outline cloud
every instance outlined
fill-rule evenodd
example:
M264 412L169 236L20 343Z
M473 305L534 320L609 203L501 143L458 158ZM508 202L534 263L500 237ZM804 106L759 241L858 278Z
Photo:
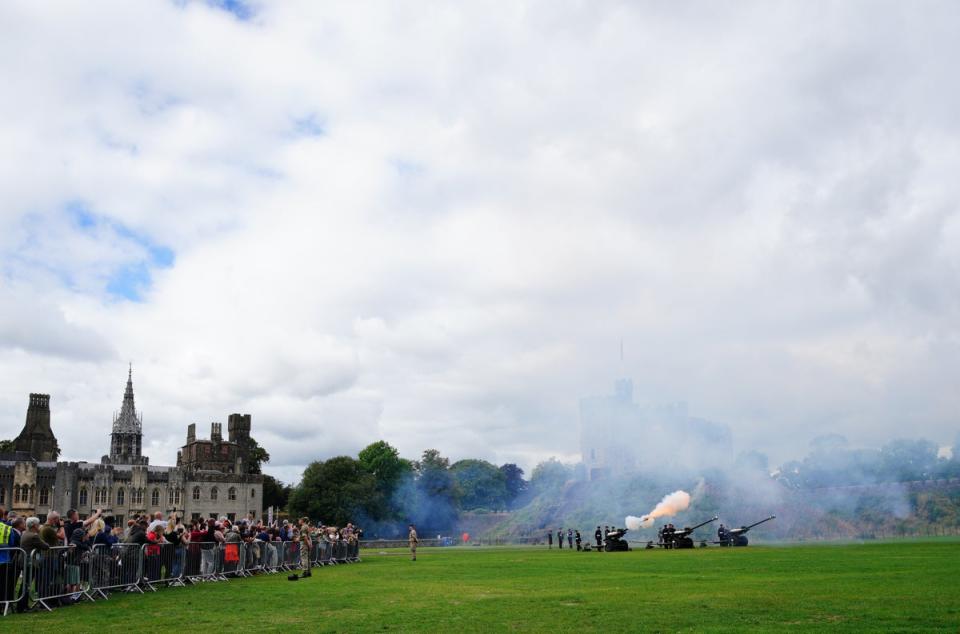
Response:
M576 457L579 397L606 392L617 375L632 375L638 398L648 402L686 400L695 415L728 423L738 445L762 448L775 461L793 457L809 438L836 429L858 444L879 444L908 424L915 432L945 443L955 435L958 398L945 377L956 376L960 234L956 107L954 5L765 3L716 10L704 5L663 8L637 4L389 5L157 1L135 5L117 2L97 13L63 7L55 20L33 3L7 3L0 13L0 77L16 97L0 101L0 301L0 379L6 380L0 411L8 437L19 427L26 391L51 391L54 427L69 458L93 458L105 452L110 412L120 406L126 361L131 360L154 463L172 462L187 423L223 420L232 411L248 412L279 473L291 474L312 458L348 453L382 436L411 457L432 446L449 455L532 464L551 455Z

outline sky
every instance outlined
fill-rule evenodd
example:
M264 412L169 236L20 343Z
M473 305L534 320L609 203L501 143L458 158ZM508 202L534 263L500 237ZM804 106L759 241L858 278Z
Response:
M348 453L383 438L412 459L430 447L455 460L472 456L529 468L550 456L578 460L579 398L611 392L615 378L630 376L640 403L686 402L690 413L729 425L737 448L764 450L774 463L804 456L812 437L839 432L855 446L878 446L895 437L922 437L948 445L960 430L960 128L959 7L955 2L374 2L110 1L50 4L15 0L0 3L0 438L13 438L22 427L30 391L51 394L52 425L67 460L96 460L107 451L112 413L120 407L129 362L144 423L144 450L154 464L172 464L192 421L202 436L233 412L252 414L254 436L273 456L267 471L290 483L310 461Z

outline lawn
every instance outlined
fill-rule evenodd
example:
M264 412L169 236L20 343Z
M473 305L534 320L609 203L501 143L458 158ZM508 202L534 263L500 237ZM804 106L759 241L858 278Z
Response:
M635 551L627 553L581 553L540 548L422 548L416 563L397 551L364 551L362 563L315 570L313 578L290 582L281 574L162 590L144 595L116 594L109 599L42 613L7 616L2 623L36 631L66 628L70 631L112 630L193 631L341 631L420 630L444 632L501 631L731 631L755 630L958 631L960 627L960 541L946 540L733 549L710 548L685 551Z

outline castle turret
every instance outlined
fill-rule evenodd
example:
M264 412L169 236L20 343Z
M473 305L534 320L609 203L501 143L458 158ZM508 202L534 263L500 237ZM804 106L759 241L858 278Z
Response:
M14 442L14 451L27 453L36 461L48 462L56 460L60 452L56 438L51 429L50 420L49 395L31 393L24 427Z
M111 437L110 460L115 464L145 464L146 460L142 454L142 417L136 412L132 382L132 365L131 365L122 404L121 411L114 416Z

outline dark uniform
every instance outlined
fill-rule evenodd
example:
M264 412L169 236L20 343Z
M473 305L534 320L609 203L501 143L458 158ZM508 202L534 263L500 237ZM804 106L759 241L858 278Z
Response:
M558 541L558 545L559 549L563 549L563 534L562 529L558 529L557 534Z
M603 534L602 534L600 526L597 526L595 534L596 545L598 549L601 548L602 544Z
M582 549L581 544L582 543L581 536L578 530L575 533L576 550L579 551L583 550Z
M568 529L567 535L568 545L571 550L573 549L573 529Z
M548 531L547 537L548 539L548 549L552 549L553 539L553 535L552 531Z

